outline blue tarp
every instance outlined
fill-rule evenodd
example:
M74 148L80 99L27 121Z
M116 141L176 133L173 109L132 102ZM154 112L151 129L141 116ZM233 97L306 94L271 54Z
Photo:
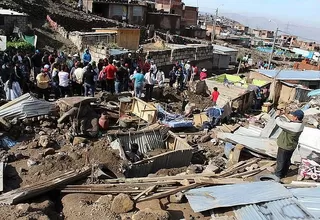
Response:
M315 96L319 96L320 94L320 89L315 90L311 91L306 95L309 97Z
M169 127L174 128L189 127L193 127L193 121L187 120L184 119L184 116L177 114L170 113L166 111L159 105L157 106L158 118L162 124L166 125Z

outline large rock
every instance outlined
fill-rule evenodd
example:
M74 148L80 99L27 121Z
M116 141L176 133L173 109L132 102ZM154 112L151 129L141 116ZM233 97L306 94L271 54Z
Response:
M87 141L87 139L82 137L74 137L73 142L73 146L75 146L82 143L86 143Z
M105 208L109 209L111 208L113 196L111 195L103 195L105 196L101 196L95 203L102 206L107 207Z
M111 206L111 211L118 214L125 213L126 213L134 209L134 205L135 205L133 200L131 199L129 195L120 193L122 194L117 195L114 199Z
M49 147L51 143L50 139L48 135L41 135L38 142L38 146L44 147L45 148Z
M180 192L177 193L173 195L170 195L169 199L171 203L181 203L184 197L184 194Z
M28 204L19 204L17 205L16 206L16 210L17 210L19 214L23 214L23 215L28 213L30 210L30 205Z
M55 149L51 148L47 148L44 152L43 154L44 156L53 155L55 154Z
M162 210L162 205L159 199L152 199L154 200L143 201L136 204L136 208L140 210L146 209L147 208L152 207L152 209L157 210Z
M146 208L146 209L138 211L137 213L132 216L132 220L169 220L170 218L170 216L168 212L163 210L155 210L148 208Z

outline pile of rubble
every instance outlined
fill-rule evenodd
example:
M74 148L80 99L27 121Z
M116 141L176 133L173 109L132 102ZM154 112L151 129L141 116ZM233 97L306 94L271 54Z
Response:
M291 184L282 185L276 177L270 174L274 169L276 153L275 139L280 130L274 124L275 111L256 116L250 115L233 114L219 120L213 128L205 126L214 117L209 97L189 91L179 94L167 88L154 88L162 90L155 101L147 103L140 99L132 97L131 92L114 95L100 92L95 98L83 97L70 97L51 102L39 100L29 94L23 96L0 107L1 144L0 181L0 203L7 205L0 207L1 216L6 219L175 219L245 219L252 215L260 215L258 211L267 206L269 215L276 219L283 209L289 206L298 212L291 213L293 218L317 219L320 215L301 199L305 194L312 198L320 194L319 188L295 189L303 185L309 187L319 185L315 182L292 181L292 177L281 180ZM316 103L312 100L305 109L314 115ZM313 147L300 140L301 148L306 152ZM301 162L301 158L294 157L296 162ZM228 216L228 212L233 212L232 217ZM294 177L299 173L293 170ZM271 206L280 206L273 210ZM269 219L263 215L260 219ZM290 108L297 108L293 103ZM263 180L273 180L267 183Z

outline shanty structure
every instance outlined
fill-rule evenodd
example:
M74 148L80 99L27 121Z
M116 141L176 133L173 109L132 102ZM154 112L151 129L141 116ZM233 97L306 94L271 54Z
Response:
M112 140L118 140L122 148L120 151L128 152L131 148L130 147L131 143L136 143L139 147L139 151L144 154L152 151L159 152L158 154L134 163L132 165L125 173L126 177L141 177L146 176L151 173L154 173L161 169L177 168L189 165L192 157L192 150L191 146L179 137L172 132L167 129L168 128L160 127L156 129L151 129L143 130L132 132L121 132L113 134L109 134L109 138ZM166 151L162 154L161 151Z

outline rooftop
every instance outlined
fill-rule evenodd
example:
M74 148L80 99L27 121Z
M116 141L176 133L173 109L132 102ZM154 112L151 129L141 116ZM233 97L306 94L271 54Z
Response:
M21 16L27 16L27 14L14 11L13 10L5 9L0 8L0 15L6 15Z
M238 50L231 48L218 45L213 45L214 50L220 51L223 52L238 52Z
M304 71L292 70L258 70L259 73L271 78L277 77L276 78L276 79L281 80L296 80L315 81L320 81L320 71L316 71L308 70Z

